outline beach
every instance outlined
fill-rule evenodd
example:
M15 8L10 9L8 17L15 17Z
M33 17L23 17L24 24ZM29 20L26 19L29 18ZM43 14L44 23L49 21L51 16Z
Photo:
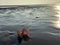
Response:
M2 7L4 8L0 7L0 45L17 45L18 44L17 35L17 30L18 30L22 31L24 27L28 28L30 37L32 38L31 41L25 42L23 41L21 45L60 45L60 30L59 26L60 28L59 23L59 19L58 21L59 18L55 16L55 11L53 7L51 6L47 6L45 5L41 6L43 5L39 6L24 6L10 7L11 8L7 7L8 8L4 7L6 8Z

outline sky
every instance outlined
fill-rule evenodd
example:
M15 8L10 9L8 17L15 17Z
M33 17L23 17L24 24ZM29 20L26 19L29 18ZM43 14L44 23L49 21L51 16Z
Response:
M59 4L60 2L60 0L0 0L0 5L26 5L39 4Z

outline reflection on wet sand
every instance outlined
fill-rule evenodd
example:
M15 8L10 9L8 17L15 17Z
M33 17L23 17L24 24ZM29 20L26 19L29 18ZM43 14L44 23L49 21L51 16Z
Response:
M60 29L60 6L56 6L55 8L57 15L53 15L58 18L57 19L56 21L52 21L54 27Z

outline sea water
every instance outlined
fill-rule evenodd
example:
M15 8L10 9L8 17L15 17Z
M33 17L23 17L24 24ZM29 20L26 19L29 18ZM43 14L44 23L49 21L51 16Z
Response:
M17 33L16 35L17 30L21 30L21 32L23 28L26 27L30 30L29 31L31 38L35 38L44 39L49 40L47 39L52 40L53 38L53 40L57 39L55 40L60 40L59 37L60 39L60 30L57 28L51 25L55 24L56 23L52 23L52 21L56 20L57 17L53 16L55 15L55 11L54 7L50 6L17 6L15 7L10 7L0 8L0 45L17 45L18 41L17 43ZM55 25L55 26L56 26L57 25Z

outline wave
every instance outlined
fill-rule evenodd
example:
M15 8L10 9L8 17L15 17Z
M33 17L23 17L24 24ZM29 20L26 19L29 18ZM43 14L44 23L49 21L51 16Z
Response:
M48 16L53 15L54 12L52 8L47 6L48 7L44 6L43 7L39 6L41 7L36 8L38 7L27 8L29 7L25 8L27 7L20 7L9 9L11 8L4 9L6 8L1 8L0 11L0 25L25 25L29 24L32 25L36 25L34 23L38 22L37 21L36 18L37 17L39 17L39 19L42 19L42 18L45 19L49 19L50 20ZM40 21L41 20L39 20L39 21ZM38 18L37 18L37 19L38 19ZM35 22L35 21L36 21L36 22Z

